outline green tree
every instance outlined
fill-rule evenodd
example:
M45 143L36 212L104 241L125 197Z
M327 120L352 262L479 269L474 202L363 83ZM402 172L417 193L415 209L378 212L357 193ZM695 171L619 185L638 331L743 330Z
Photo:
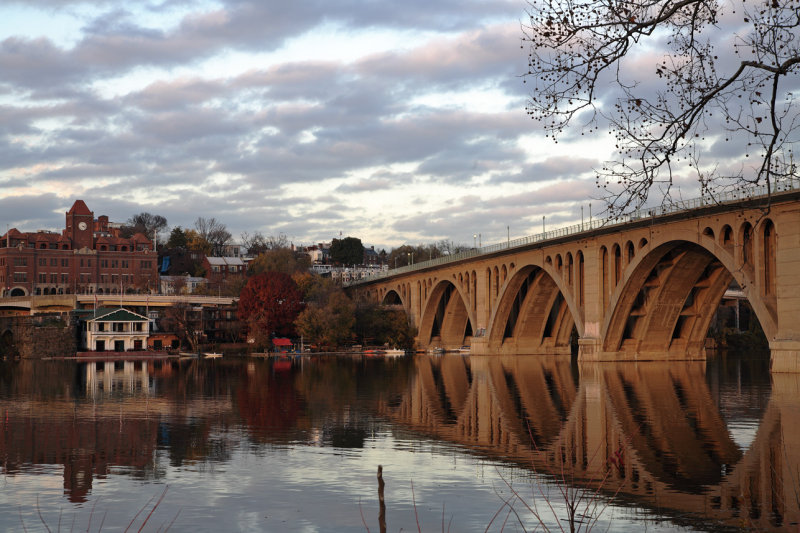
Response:
M172 229L169 238L167 242L167 247L172 249L177 248L186 249L188 244L188 240L184 231L180 226L177 226Z
M328 350L335 349L352 340L353 334L353 326L355 322L355 304L341 291L336 291L329 295L325 304L312 303L299 315L296 321L297 331L304 336L306 341L316 345L320 348Z
M388 308L379 304L369 303L364 303L357 306L355 313L355 321L354 330L359 341L364 345L388 345L392 347L402 348L409 350L413 349L416 331L409 322L408 317L403 310Z
M326 304L331 294L338 291L342 291L341 287L330 278L312 274L308 272L303 272L294 274L293 278L297 284L304 296L304 301L310 304L312 303L322 305Z
M342 239L333 239L330 249L330 255L331 259L335 264L344 265L360 265L363 263L364 249L361 239L349 236Z

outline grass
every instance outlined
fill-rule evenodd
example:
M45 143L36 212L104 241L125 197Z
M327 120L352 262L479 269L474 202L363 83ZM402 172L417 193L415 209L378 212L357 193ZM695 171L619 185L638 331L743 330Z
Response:
M170 486L166 485L156 500L156 496L151 497L136 513L131 519L124 531L126 533L131 531L142 532L150 521L153 515L163 501ZM54 533L42 514L37 496L36 508L39 519L45 530L49 533ZM173 525L177 519L180 513L180 508L169 523L162 523L156 531L166 533ZM92 523L95 518L95 510L99 497L93 504L88 518L88 522L85 531L88 533L92 531ZM61 533L62 529L63 510L60 510L57 525L55 531ZM104 512L96 531L101 532L105 524L105 521L108 511ZM73 514L71 526L63 531L75 532L76 516ZM27 527L22 516L22 511L20 506L20 521L23 531L27 533ZM137 520L143 515L143 518L137 528ZM149 509L149 512L142 514Z

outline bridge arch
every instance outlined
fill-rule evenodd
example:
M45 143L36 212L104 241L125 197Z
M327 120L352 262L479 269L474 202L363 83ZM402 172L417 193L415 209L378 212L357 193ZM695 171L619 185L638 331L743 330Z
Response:
M776 316L757 288L758 282L754 275L755 240L764 241L766 246L774 245L776 233L772 221L766 226L759 225L758 232L747 221L740 226L736 243L725 242L725 236L731 228L723 227L720 233L724 236L719 244L709 235L688 231L677 231L659 240L653 239L631 262L623 272L621 281L613 291L601 333L605 354L625 352L639 354L687 354L689 358L703 357L705 338L713 315L731 281L735 280L746 296L769 339L777 330Z
M27 296L28 294L26 289L22 287L15 287L11 289L10 290L8 294L8 295L12 297L19 296Z
M400 295L396 290L393 289L386 292L381 301L382 304L387 305L404 305L402 299Z
M446 349L456 349L467 343L468 339L472 337L474 329L475 319L469 297L462 289L463 284L456 284L448 280L441 280L430 290L428 299L423 305L419 324L418 337L423 346L440 347Z
M580 337L584 329L583 316L575 297L575 293L580 294L581 288L576 289L569 271L564 278L563 261L561 270L546 261L543 265L533 263L517 268L503 285L487 329L487 341L489 349L494 353L537 354L548 354L569 353L573 328ZM579 254L579 264L582 268L583 254Z

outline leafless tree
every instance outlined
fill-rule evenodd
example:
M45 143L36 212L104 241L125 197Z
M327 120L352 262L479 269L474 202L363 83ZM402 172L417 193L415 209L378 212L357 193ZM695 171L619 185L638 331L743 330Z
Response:
M216 256L220 256L224 254L224 247L230 240L232 236L227 230L226 225L218 221L214 217L206 219L200 216L194 224L199 236L211 245L212 255Z
M619 156L597 169L597 184L612 216L629 211L656 199L668 202L677 178L688 175L697 177L702 195L713 199L722 191L763 184L770 188L777 179L797 176L791 147L798 142L799 114L792 91L797 91L800 68L800 3L796 0L719 1L707 0L531 0L523 29L523 46L529 45L529 70L522 76L533 85L527 108L531 117L542 122L548 134L555 139L573 122L581 123L581 134L608 129L615 140ZM735 164L726 165L713 158L713 153L727 145L728 152L742 154Z
M129 237L137 233L142 233L150 239L154 239L156 234L160 234L167 226L167 219L160 215L155 215L148 212L141 212L130 217L127 221L121 232L122 236Z
M248 255L255 257L269 250L274 250L278 249L289 248L289 240L285 234L279 234L277 237L272 235L266 237L260 232L257 231L252 234L244 231L241 235L241 241L243 245L247 250Z
M171 306L164 308L160 326L162 330L174 333L180 340L182 345L186 347L193 352L197 351L200 343L203 339L204 335L202 320L202 311L194 308L186 302L176 302Z

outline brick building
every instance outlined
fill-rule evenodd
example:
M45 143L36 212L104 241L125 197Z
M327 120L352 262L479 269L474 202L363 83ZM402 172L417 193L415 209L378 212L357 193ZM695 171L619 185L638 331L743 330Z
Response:
M66 214L66 228L60 233L45 231L24 233L13 228L0 238L0 297L24 295L89 293L106 294L158 291L157 255L150 240L140 232L127 239L120 236L121 224L110 223L107 216L99 216L97 220L82 200L77 200Z

